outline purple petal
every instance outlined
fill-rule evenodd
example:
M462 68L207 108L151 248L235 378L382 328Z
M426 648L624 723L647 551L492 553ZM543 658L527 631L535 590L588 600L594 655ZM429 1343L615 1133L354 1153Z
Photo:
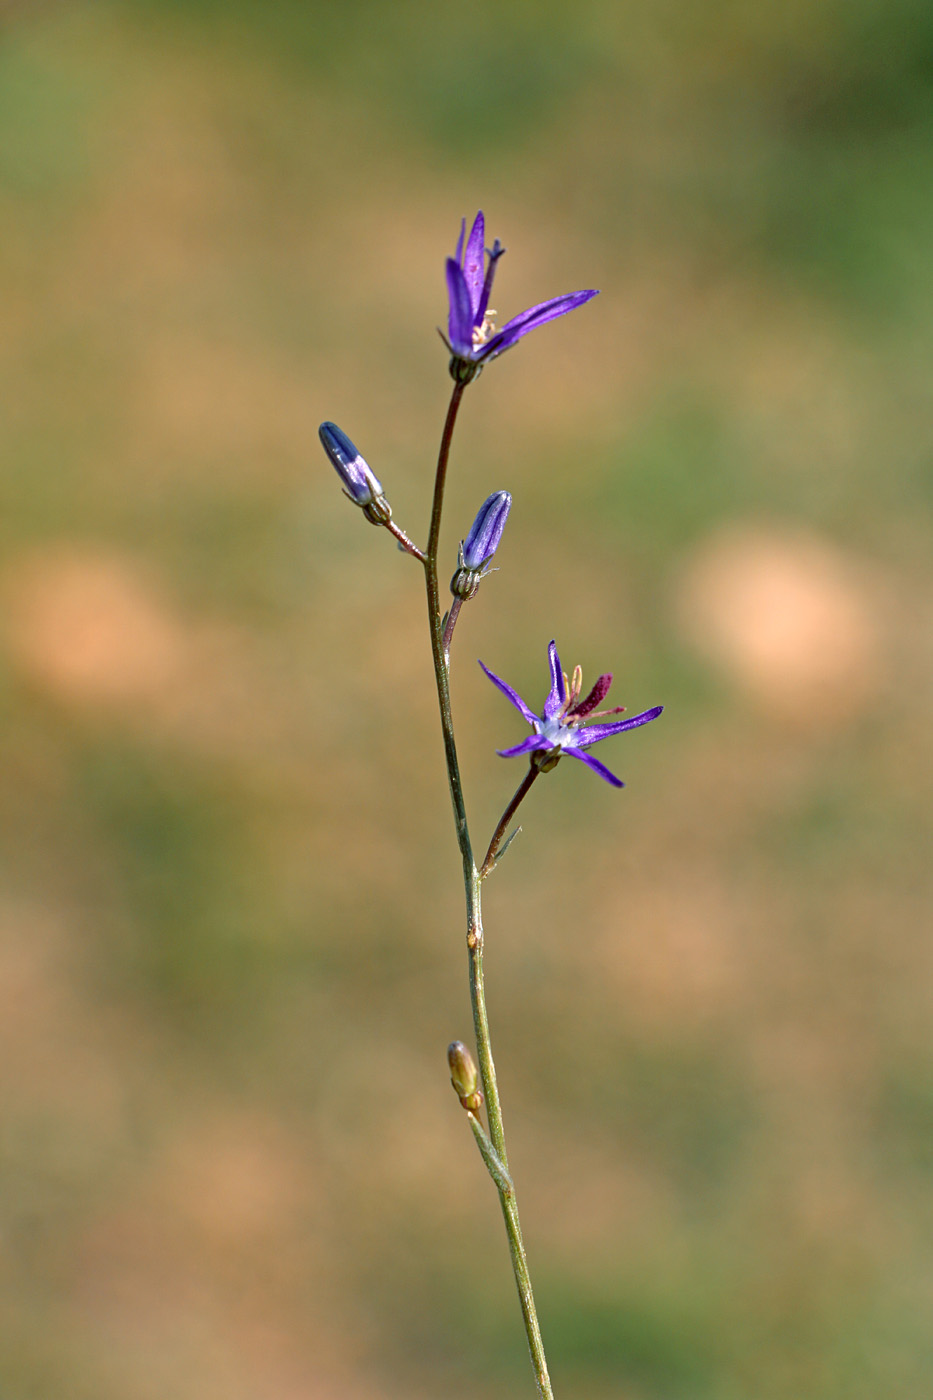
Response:
M468 569L481 569L492 559L500 543L512 502L510 492L498 491L489 496L480 509L466 538L461 545L463 564Z
M547 749L553 746L545 737L538 735L532 735L511 748L497 751L499 756L508 757L516 756L536 750Z
M498 333L491 338L483 348L483 359L494 358L509 348L530 331L581 306L598 294L596 290L586 290L551 299L528 309L504 325Z
M473 350L472 335L473 323L470 296L463 273L458 262L449 257L446 264L446 275L449 303L448 337L450 345L455 352L467 357L472 356Z
M507 251L496 237L489 253L489 259L480 298L479 304L476 309L474 319L476 325L482 325L488 307L498 259Z
M553 719L561 709L567 698L566 686L562 668L555 641L551 640L548 651L551 680L550 691L544 706L544 716L548 719Z
M664 706L657 706L638 715L619 721L606 724L597 724L591 725L578 731L579 737L574 745L575 748L587 748L598 741L640 726L657 718L662 712Z
M606 766L589 754L565 747L564 752L578 759L607 782L618 788L625 787L624 782L615 776Z
M382 486L355 445L335 423L327 421L319 426L319 437L326 453L341 479L346 494L358 505L365 506L384 493Z
M513 688L489 670L482 661L479 661L480 666L489 678L502 692L529 723L535 726L539 721L539 717L533 713L524 701Z
M484 241L485 233L483 212L479 211L473 224L466 248L465 256L462 266L471 305L471 318L476 324L476 316L483 290L484 276Z
M455 254L455 259L458 264L462 266L463 250L466 226L466 221L464 217L461 222L461 227L457 243Z

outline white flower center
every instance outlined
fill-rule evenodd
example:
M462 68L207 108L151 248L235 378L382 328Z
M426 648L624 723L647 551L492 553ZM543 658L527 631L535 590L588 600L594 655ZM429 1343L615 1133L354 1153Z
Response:
M561 715L551 719L539 719L536 724L536 729L541 736L546 738L552 747L563 748L573 734L573 730L564 723Z

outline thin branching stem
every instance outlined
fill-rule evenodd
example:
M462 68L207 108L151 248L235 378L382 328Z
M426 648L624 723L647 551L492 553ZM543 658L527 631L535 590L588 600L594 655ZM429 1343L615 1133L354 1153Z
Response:
M453 726L449 682L449 657L445 645L438 578L438 550L443 502L452 437L465 384L455 383L448 409L439 450L428 541L424 561L431 644L447 770L458 843L462 860L466 903L470 985L477 1053L493 1152L499 1173L490 1172L498 1189L535 1377L542 1400L553 1400L553 1396L523 1243L514 1187L510 1178L501 1110L485 1002L481 894L481 877L473 857Z
M484 879L494 867L507 829L518 808L541 770L532 762L526 775L507 807L497 826L490 843L480 871L480 880Z
M479 1118L473 1111L467 1111L467 1118L487 1168L501 1194L510 1196L514 1194L514 1188L508 1173L499 1159Z
M443 649L446 661L449 667L449 657L452 638L463 600L458 597L454 597L448 612L443 634Z
M426 558L425 554L412 542L405 532L391 519L385 522L385 527L396 539L403 550L424 563Z

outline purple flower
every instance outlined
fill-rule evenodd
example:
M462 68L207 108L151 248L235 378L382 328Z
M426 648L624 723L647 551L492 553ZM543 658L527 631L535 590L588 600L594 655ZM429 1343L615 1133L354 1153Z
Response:
M536 715L514 689L494 674L480 661L482 669L534 729L535 733L513 747L498 752L500 756L509 757L527 753L537 755L531 759L543 772L556 765L563 753L577 758L615 787L625 786L621 781L587 751L592 745L614 735L640 726L658 717L664 707L657 706L631 718L606 724L583 724L584 719L622 713L624 706L601 711L596 708L609 691L612 674L601 674L587 696L581 700L582 672L578 665L570 682L562 669L555 642L551 641L548 649L551 679L551 686L542 715Z
M512 502L511 493L504 491L499 491L490 495L481 507L466 538L461 545L461 564L472 571L482 569L490 562L500 543Z
M465 540L460 543L458 568L451 580L451 591L455 598L465 601L474 597L482 580L489 571L487 566L491 561L500 543L512 502L511 493L500 491L490 495L481 507Z
M485 363L503 353L529 332L587 302L598 293L593 289L560 296L534 306L512 319L497 332L494 326L495 311L488 308L497 261L505 251L497 238L487 255L484 245L485 228L482 210L477 215L464 248L466 225L463 220L455 257L447 259L446 274L449 303L448 335L445 339L451 354L451 374L457 380L468 382L478 374ZM489 261L484 270L485 255Z
M346 495L356 504L362 507L370 505L384 494L382 486L354 444L338 426L331 422L323 422L319 429L320 440L329 459L339 475Z

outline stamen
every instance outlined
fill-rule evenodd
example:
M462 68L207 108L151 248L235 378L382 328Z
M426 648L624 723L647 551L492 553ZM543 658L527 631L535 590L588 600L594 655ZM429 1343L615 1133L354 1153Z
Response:
M473 328L472 335L473 347L477 349L487 342L495 331L495 319L498 313L495 309L491 309L485 313L481 324Z
M592 713L597 705L604 699L611 685L612 677L611 672L600 676L585 699L576 703L573 708L572 714L578 717L588 716Z

